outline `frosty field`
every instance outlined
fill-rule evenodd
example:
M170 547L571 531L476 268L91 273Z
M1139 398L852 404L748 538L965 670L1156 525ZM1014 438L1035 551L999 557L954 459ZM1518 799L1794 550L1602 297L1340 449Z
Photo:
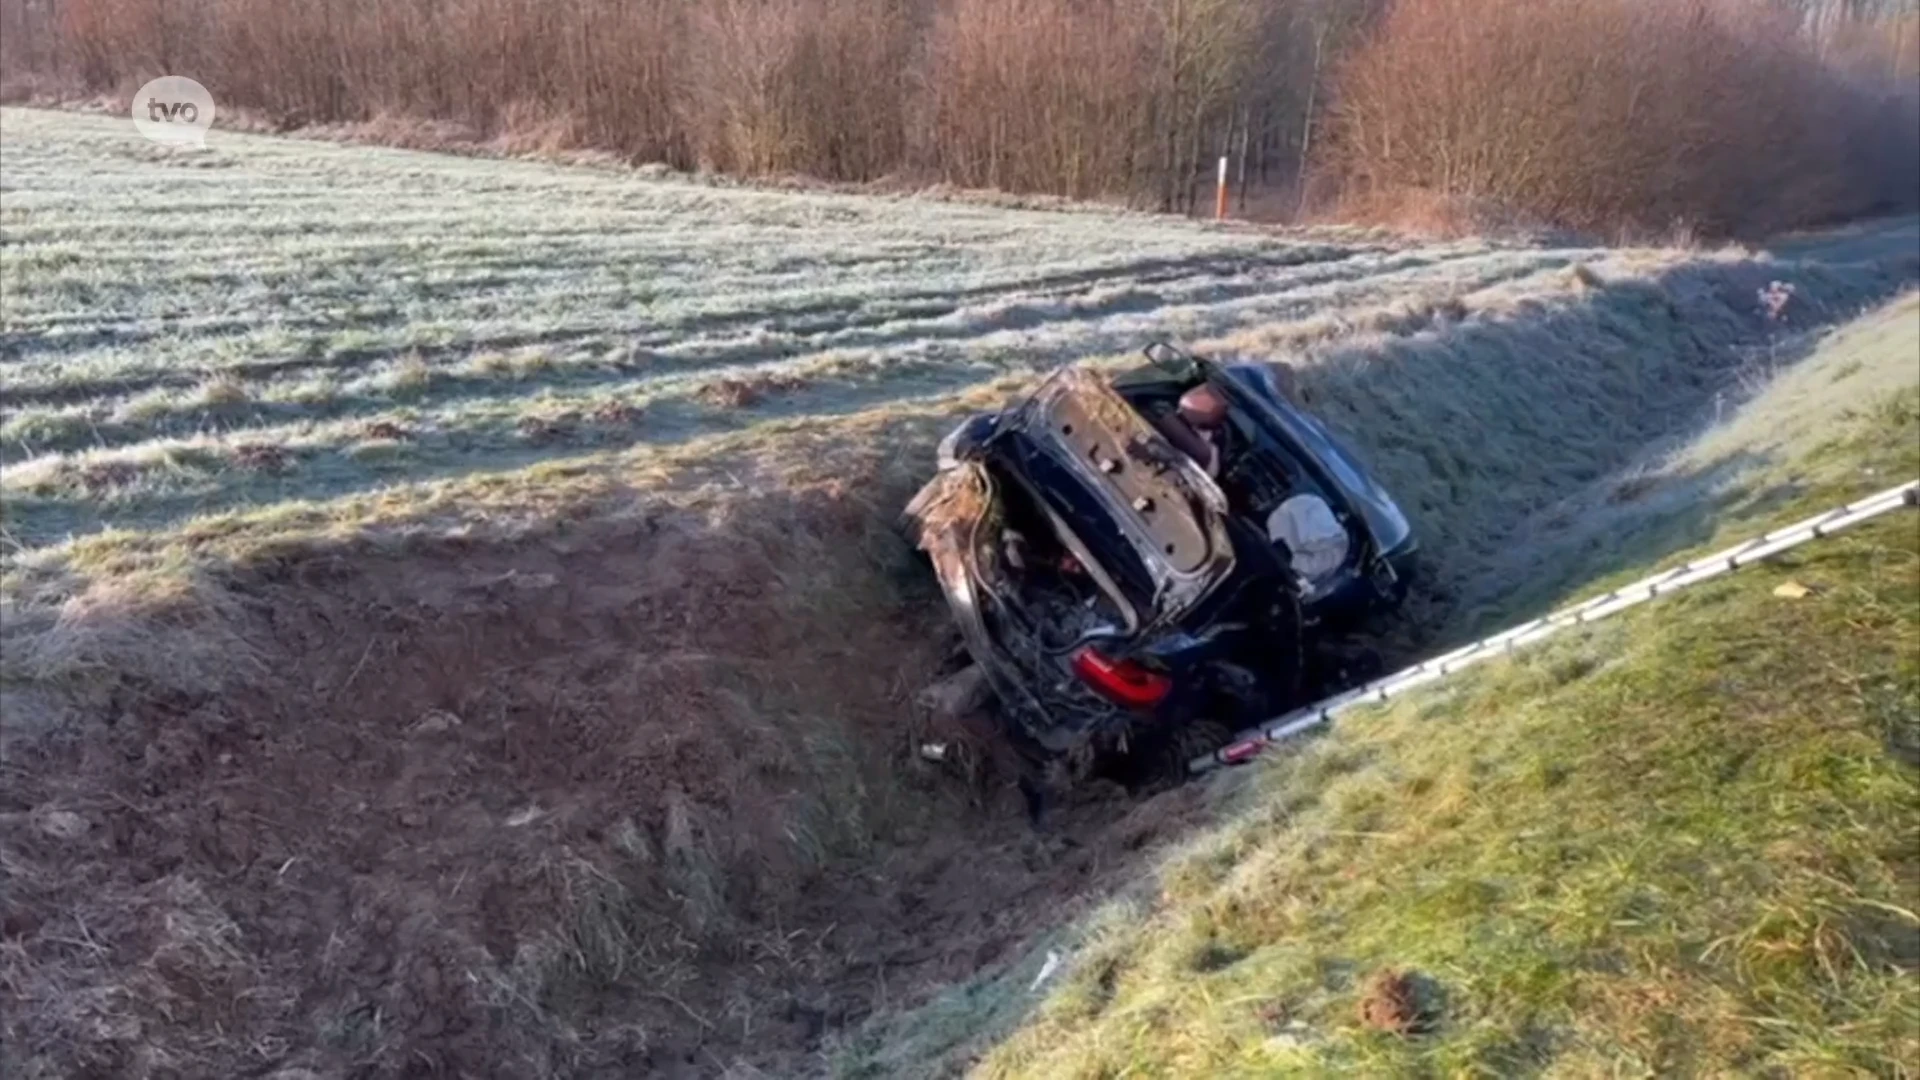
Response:
M841 414L958 389L1080 357L1129 352L1155 332L1194 340L1417 296L1461 293L1564 266L1579 252L1499 249L1477 242L1412 249L1383 237L1338 230L1278 235L1121 213L1023 211L956 202L730 189L627 173L218 134L205 154L152 148L114 118L9 110L4 113L4 310L0 314L0 454L11 542L27 548L110 525L153 528L201 513L328 496L635 445L672 443L783 417Z

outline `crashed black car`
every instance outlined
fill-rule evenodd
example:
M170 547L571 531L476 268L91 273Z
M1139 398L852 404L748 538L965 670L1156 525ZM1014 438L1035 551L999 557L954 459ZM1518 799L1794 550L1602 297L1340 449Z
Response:
M941 442L938 475L910 502L905 520L932 561L969 653L997 698L1008 735L1030 756L1087 761L1100 754L1156 747L1171 755L1208 752L1238 729L1278 714L1326 687L1314 670L1321 641L1400 602L1409 582L1417 541L1396 502L1327 428L1293 401L1283 369L1256 363L1223 364L1158 342L1146 349L1149 365L1111 378L1081 367L1064 367L1007 410L968 419Z

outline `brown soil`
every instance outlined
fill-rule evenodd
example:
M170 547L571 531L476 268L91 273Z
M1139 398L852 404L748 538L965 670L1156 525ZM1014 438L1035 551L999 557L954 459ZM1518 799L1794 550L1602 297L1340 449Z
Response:
M1363 987L1357 1009L1359 1020L1369 1028L1394 1034L1409 1035L1427 1030L1429 1023L1415 979L1406 973L1392 970L1382 970L1371 976Z
M728 409L749 408L763 403L769 395L789 393L804 387L807 381L798 376L770 373L763 373L741 377L726 377L702 386L697 393L700 400L715 408Z
M234 448L234 458L242 467L259 471L276 473L284 470L290 460L290 455L286 448L275 444L261 443L242 443Z
M257 667L236 649L231 686L199 692L125 675L109 702L35 719L47 695L14 696L0 799L0 841L9 882L0 911L1 1064L7 1076L693 1076L749 1065L783 1076L821 1071L835 1036L883 1006L900 1006L1016 953L1023 940L1075 913L1074 899L1128 876L1148 845L1197 812L1199 794L1178 791L1147 804L1089 791L1037 834L990 768L965 785L913 752L912 695L934 673L944 618L920 569L856 502L829 490L746 499L723 511L666 510L515 544L436 541L405 550L310 551L230 573L222 630L255 650Z
M393 421L377 420L364 424L361 429L361 435L365 438L398 441L410 440L413 436L412 431Z

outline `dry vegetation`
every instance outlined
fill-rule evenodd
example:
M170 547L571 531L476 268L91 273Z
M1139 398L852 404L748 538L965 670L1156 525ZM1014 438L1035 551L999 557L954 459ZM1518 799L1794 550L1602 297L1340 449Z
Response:
M1669 511L1709 501L1737 458L1659 455L1805 353L1807 333L1920 277L1911 220L1760 252L1407 242L1352 229L1263 234L1084 208L1058 216L921 200L769 193L653 176L218 134L204 154L156 150L105 118L8 109L0 186L0 480L5 532L0 659L0 1071L9 1076L787 1075L956 1068L1022 1017L1043 956L1100 897L1137 891L1147 857L1213 810L1198 789L1128 806L1095 789L1034 836L988 761L965 787L917 759L913 692L942 666L944 621L925 575L887 526L956 413L995 404L1055 362L1115 357L1152 332L1288 362L1307 401L1356 442L1417 519L1433 563L1405 648L1434 645L1701 537ZM1754 231L1855 213L1912 196L1914 22L1847 12L1789 21L1757 3L939 0L439 0L0 0L0 73L11 96L123 95L160 70L192 73L251 123L520 154L595 149L683 170L929 181L1190 207L1221 150L1292 212L1306 174L1368 213L1644 230ZM1052 1075L1080 1064L1219 1068L1212 1032L1133 1047L1104 1029L1160 983L1325 973L1298 954L1241 963L1299 909L1234 908L1236 883L1305 866L1313 855L1237 859L1275 823L1247 817L1174 868L1207 917L1116 915L1056 977L1063 993L989 1065ZM1259 1003L1257 1038L1327 1068L1493 1067L1536 1060L1496 1022L1422 1060L1396 1042L1350 1043L1344 1024L1453 1040L1458 1016L1508 997L1425 999L1433 953L1375 956L1378 992L1357 1006L1333 990ZM1839 421L1885 364L1796 376L1771 432ZM1760 1049L1786 1065L1884 1063L1878 1004L1838 1035ZM1327 820L1348 841L1383 831L1364 770ZM1588 1013L1643 1066L1665 1063L1629 1006ZM1443 779L1405 803L1427 829L1461 786L1454 761L1420 761ZM1831 933L1729 946L1744 963L1779 942L1852 974ZM1345 774L1336 750L1288 780ZM1614 1000L1675 990L1622 977Z
M1329 158L1359 210L1391 214L1396 201L1414 200L1416 211L1454 213L1467 228L1499 214L1593 230L1678 228L1706 235L1757 235L1822 217L1837 219L1902 204L1920 184L1920 55L1920 16L1886 25L1883 37L1859 36L1853 23L1804 34L1798 14L1764 5L1701 0L1651 4L1635 0L1406 0L1394 6L1373 39L1343 66L1329 138Z
M1243 213L1291 218L1305 207L1441 228L1516 221L1602 229L1753 234L1912 202L1920 177L1920 19L1909 4L1770 0L1114 0L718 0L440 0L3 0L0 66L13 99L125 95L158 72L194 74L226 109L280 129L350 130L367 139L431 146L487 145L511 153L592 149L679 168L1111 197L1163 209L1205 207L1215 157L1231 154Z
M332 0L289 7L274 0L6 0L6 68L17 94L67 85L90 92L129 93L153 70L194 71L221 103L287 126L376 121L375 129L406 129L407 121L452 123L454 140L499 138L507 149L600 148L634 161L753 174L794 173L834 180L868 180L892 174L1013 190L1136 197L1168 207L1189 204L1214 155L1229 146L1252 158L1254 179L1294 179L1322 64L1378 4L1305 0L1131 0L1084 5L1042 0L727 0L705 5L666 0L457 0L451 3Z
M6 402L0 409L0 490L10 546L33 549L103 529L166 527L209 514L294 503L626 449L675 447L717 434L938 398L1083 357L1128 353L1153 332L1322 365L1310 379L1333 419L1363 433L1411 500L1451 472L1497 475L1510 455L1473 465L1480 441L1451 419L1491 403L1545 427L1567 394L1606 397L1603 412L1521 466L1546 479L1590 467L1597 442L1636 439L1697 404L1699 372L1678 366L1676 339L1712 352L1755 331L1755 292L1785 271L1742 253L1506 246L1471 240L1423 247L1347 229L1289 233L1202 229L1145 214L1014 212L915 200L733 190L605 172L229 135L204 154L158 153L106 118L6 111L4 308L0 312ZM1836 314L1910 273L1907 233L1899 226L1871 234L1882 247L1855 267L1797 267L1793 317ZM1466 327L1445 347L1558 353L1578 341L1581 358L1509 369L1420 363L1388 382L1366 363L1374 347L1430 349L1417 334L1543 304L1530 318ZM1447 482L1448 499L1511 500L1512 489ZM1665 307L1668 291L1708 301L1683 321ZM1618 329L1589 325L1595 310L1614 312Z
M962 204L717 188L676 179L223 134L203 154L156 151L107 118L8 109L3 127L5 575L0 581L0 844L9 884L0 913L0 1070L9 1075L663 1075L818 1073L850 1028L997 964L1136 875L1145 857L1204 811L1197 789L1127 806L1096 790L1036 837L991 773L963 790L915 759L912 696L943 661L939 601L889 524L956 412L996 404L1054 362L1116 357L1153 332L1288 361L1307 400L1358 444L1417 518L1437 567L1415 610L1431 641L1499 612L1516 545L1567 499L1704 420L1760 372L1792 363L1813 329L1920 277L1916 222L1893 221L1767 253L1450 244L1421 247L1349 229L1266 234L1121 213L1038 214ZM1758 295L1775 279L1796 287L1777 320Z

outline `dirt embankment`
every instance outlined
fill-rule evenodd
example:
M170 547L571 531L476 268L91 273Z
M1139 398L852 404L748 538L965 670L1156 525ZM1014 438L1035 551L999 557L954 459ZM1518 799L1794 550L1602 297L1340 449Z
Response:
M1117 807L1065 807L1057 833L1033 834L1009 794L961 787L913 762L911 697L939 663L942 611L870 503L825 489L738 500L715 512L672 510L515 545L441 541L399 553L308 552L238 572L160 637L117 638L103 622L126 614L83 603L43 630L40 647L144 649L149 672L190 639L226 641L227 687L197 693L186 680L128 674L107 701L59 723L33 723L41 698L14 701L4 783L6 1075L382 1076L709 1075L744 1062L784 1075L815 1069L833 1031L991 962L1179 816L1170 808L1136 808L1116 827L1089 828Z

